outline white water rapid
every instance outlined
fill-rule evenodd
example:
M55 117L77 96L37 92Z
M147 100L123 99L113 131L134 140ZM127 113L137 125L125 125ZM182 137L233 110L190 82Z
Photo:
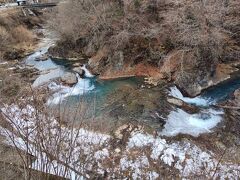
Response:
M206 107L213 103L213 102L206 99L205 99L200 96L193 98L184 97L180 91L175 87L172 87L170 91L169 95L182 100L187 103L194 104L198 106L201 108L199 113L194 114L190 114L179 108L178 108L171 112L170 113L167 118L166 123L163 130L160 134L167 136L174 136L180 134L188 134L194 136L198 136L199 134L211 132L212 129L217 126L217 125L222 119L222 115L224 114L223 110L219 109L217 110L210 107ZM202 106L206 106L203 109Z

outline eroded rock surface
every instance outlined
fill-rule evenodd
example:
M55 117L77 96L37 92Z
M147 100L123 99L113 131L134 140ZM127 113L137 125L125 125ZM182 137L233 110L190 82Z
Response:
M77 78L75 74L70 72L65 73L61 78L61 81L69 85L73 85L77 83Z

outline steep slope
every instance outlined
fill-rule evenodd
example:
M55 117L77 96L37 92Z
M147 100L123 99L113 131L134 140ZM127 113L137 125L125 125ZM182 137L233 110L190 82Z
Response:
M79 1L73 0L63 4L58 9L52 25L62 36L61 41L49 51L53 56L64 57L64 58L73 57L77 59L81 57L89 58L89 64L92 70L103 78L112 78L124 76L142 75L152 77L157 80L166 79L175 82L178 87L189 96L196 96L204 89L216 84L230 77L230 74L236 70L234 67L239 61L238 55L240 51L239 34L239 21L240 16L239 12L239 1L235 0L231 0L227 1L223 0L218 1L212 0L206 2L195 0L188 1L184 0L177 1L171 0L159 1L155 0L147 1L133 0L127 1L123 0L115 1L108 0L102 1Z

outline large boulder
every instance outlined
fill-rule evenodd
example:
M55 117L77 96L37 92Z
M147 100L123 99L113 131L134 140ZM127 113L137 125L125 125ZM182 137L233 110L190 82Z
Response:
M198 60L193 52L191 51L183 53L183 51L174 51L168 55L168 56L161 67L161 72L164 76L164 78L170 81L174 81L174 82L183 93L183 94L187 96L194 97L200 94L203 90L215 85L226 80L230 78L232 73L238 70L235 66L234 62L233 64L215 63L210 60L204 59L206 60L200 61Z
M191 114L194 114L199 112L199 108L193 105L187 103L179 99L172 97L168 97L167 100L169 103L174 105L182 109Z
M238 150L236 154L234 154L234 158L236 159L237 158L239 162L240 160L240 149L239 151L240 145L240 130L239 132L240 126L240 89L237 89L232 95L232 97L224 102L218 103L217 107L218 106L223 108L225 112L224 119L224 126L219 130L222 137L221 137L224 142L225 145L230 148L234 148L234 146L238 146Z
M83 67L74 67L72 70L77 73L81 76L84 76L85 72L82 68Z
M78 80L77 79L76 75L74 73L68 72L66 73L61 77L61 81L65 83L65 84L72 85L76 84Z
M44 54L40 56L35 59L37 61L44 61L48 60L49 56L46 54Z
M236 106L240 107L240 89L239 89L235 90L235 91L233 95L234 97L234 101Z

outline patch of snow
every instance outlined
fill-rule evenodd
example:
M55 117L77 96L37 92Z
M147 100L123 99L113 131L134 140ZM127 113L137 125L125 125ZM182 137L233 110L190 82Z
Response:
M133 160L129 159L129 157L125 156L120 160L120 171L124 171L129 170L131 173L132 171L132 177L134 180L137 179L142 179L140 178L144 175L143 173L144 168L149 167L149 162L147 156L143 156L145 155L138 157L137 158ZM154 177L158 176L155 174L154 174L155 175ZM151 175L151 173L148 174Z
M16 137L16 135L3 128L0 128L0 133L8 137L7 142L13 146L17 145L17 147L23 150L27 151L27 147L29 153L36 157L36 161L32 162L31 168L41 171L65 177L71 178L72 175L79 178L79 174L77 175L69 168L60 162L66 162L70 161L68 165L79 172L83 172L82 168L83 166L79 160L83 156L89 157L93 157L95 151L96 158L91 161L86 159L83 163L89 167L89 163L94 163L94 161L102 160L104 158L108 157L108 150L105 148L101 148L110 137L110 136L103 134L92 132L81 128L79 129L71 129L64 127L60 127L57 121L53 118L46 118L46 115L38 114L32 106L28 105L22 108L15 105L7 106L1 108L2 113L13 127L18 129L18 131L21 135L20 137ZM43 136L43 145L52 153L57 152L56 148L60 146L54 137L58 137L61 132L62 139L61 143L62 143L61 147L65 147L65 150L61 151L57 155L60 161L52 160L43 152L39 154L39 148L34 145L37 141L36 137ZM25 144L25 141L21 137L25 137L28 136L29 140L29 145ZM41 131L37 130L40 125L42 127ZM12 138L15 140L13 145ZM87 168L83 170L91 170ZM74 149L69 148L74 146ZM77 167L75 162L78 162ZM74 140L72 143L71 139ZM66 170L67 174L64 173ZM61 131L58 129L61 128Z
M175 152L174 149L170 148L168 148L163 151L163 155L161 156L161 160L166 164L170 166L172 166L172 164L174 161L174 156Z
M109 157L109 153L108 149L105 148L96 152L95 153L94 155L95 159L100 160L98 159L103 159L107 157Z
M6 61L4 62L0 62L0 65L4 65L9 63Z
M195 145L188 142L167 143L166 140L159 137L155 138L151 135L137 133L130 138L127 147L128 151L135 147L143 149L146 147L150 147L151 149L150 156L153 160L157 162L161 161L166 165L170 167L174 166L179 171L181 176L186 178L193 175L195 178L199 175L203 175L209 178L215 177L220 177L220 179L236 179L240 174L240 166L236 164L225 164L219 163L218 165L218 160L214 158L214 154L210 152L205 152ZM125 164L130 165L125 162Z
M159 174L154 171L150 171L150 173L149 171L147 177L149 177L149 180L154 180L159 178Z

